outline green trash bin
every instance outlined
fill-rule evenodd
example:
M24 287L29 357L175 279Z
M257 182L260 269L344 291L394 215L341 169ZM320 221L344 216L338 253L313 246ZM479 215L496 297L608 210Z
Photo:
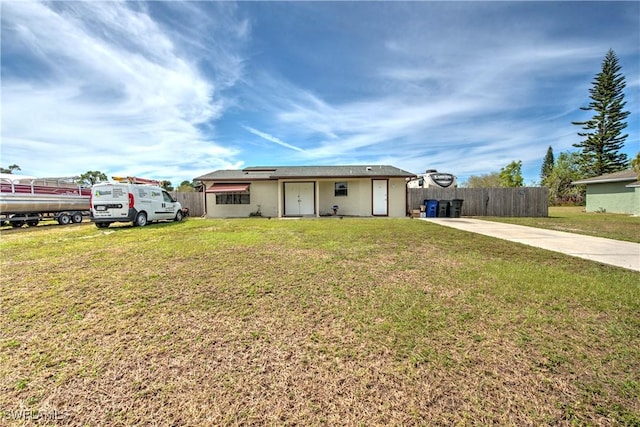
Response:
M449 214L451 218L460 218L462 209L463 199L454 199L450 201L450 203Z
M438 203L438 217L448 217L449 211L449 200L439 200Z

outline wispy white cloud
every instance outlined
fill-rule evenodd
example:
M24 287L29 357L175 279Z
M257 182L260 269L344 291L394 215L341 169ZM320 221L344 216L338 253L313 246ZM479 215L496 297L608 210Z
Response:
M300 152L304 150L296 146L289 144L274 136L251 127L242 125L248 132L249 132L261 138L287 148Z
M297 144L305 151L296 159L308 163L349 163L386 161L415 172L434 167L464 176L498 170L512 160L523 160L531 178L537 176L540 162L550 144L557 152L569 149L576 140L576 130L571 124L587 96L589 85L608 46L609 40L600 43L548 36L531 24L515 32L498 30L485 33L475 39L472 34L457 34L450 39L445 36L438 37L438 22L432 22L428 33L436 37L430 40L419 34L400 32L380 43L389 53L366 58L367 68L358 84L370 86L363 96L341 99L328 97L284 79L279 80L272 74L255 85L259 97L275 101L266 107L272 114L269 131ZM286 97L270 96L266 93L285 93ZM464 26L455 29L464 33Z
M2 161L19 164L28 174L66 174L101 168L112 174L147 172L161 178L188 179L215 169L241 167L246 163L325 164L390 163L416 173L430 167L463 175L495 171L512 160L523 160L526 172L535 177L549 144L557 151L568 150L578 139L572 121L586 118L578 108L588 104L588 89L606 51L613 46L621 58L627 78L628 108L638 104L640 82L637 4L620 2L605 5L594 2L573 3L319 2L106 2L2 2ZM628 120L634 143L638 143L639 114L635 110ZM614 25L589 27L606 8ZM573 24L576 13L580 13L580 23Z
M228 104L221 90L234 84L242 74L242 60L227 61L214 78L203 74L193 56L187 53L183 45L172 38L173 33L154 21L147 6L123 2L7 2L2 5L3 80L2 85L2 150L4 159L10 159L32 174L81 173L88 169L104 169L114 173L146 171L160 177L186 179L219 167L236 167L243 164L237 158L238 150L215 143L208 124L220 118ZM226 58L237 57L237 46L247 34L246 22L229 20L217 24L237 32L237 38L230 38L234 49ZM225 50L224 43L218 43L216 50L222 54ZM59 158L56 164L50 163L50 158ZM201 43L206 46L207 41L202 34ZM28 66L38 71L31 74ZM60 151L68 154L59 157Z

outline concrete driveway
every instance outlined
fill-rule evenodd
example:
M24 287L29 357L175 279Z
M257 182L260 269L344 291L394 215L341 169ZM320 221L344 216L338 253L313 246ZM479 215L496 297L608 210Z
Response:
M463 217L464 218L420 218L426 221L466 231L520 243L598 262L637 271L640 271L640 244L597 237L588 236L558 231L495 222Z

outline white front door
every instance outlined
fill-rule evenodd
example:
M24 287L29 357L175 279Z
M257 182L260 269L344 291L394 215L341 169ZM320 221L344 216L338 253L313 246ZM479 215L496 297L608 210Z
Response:
M388 216L388 180L372 180L372 214L375 216Z
M285 209L284 216L290 216L315 215L314 187L314 182L285 182L284 187Z

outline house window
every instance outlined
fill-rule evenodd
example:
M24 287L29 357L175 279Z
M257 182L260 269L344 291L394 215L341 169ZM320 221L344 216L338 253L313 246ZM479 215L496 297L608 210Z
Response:
M231 204L250 204L250 196L249 192L227 192L223 193L216 194L216 205Z
M347 196L347 189L348 187L347 182L336 182L335 185L334 196L338 197L339 196Z

